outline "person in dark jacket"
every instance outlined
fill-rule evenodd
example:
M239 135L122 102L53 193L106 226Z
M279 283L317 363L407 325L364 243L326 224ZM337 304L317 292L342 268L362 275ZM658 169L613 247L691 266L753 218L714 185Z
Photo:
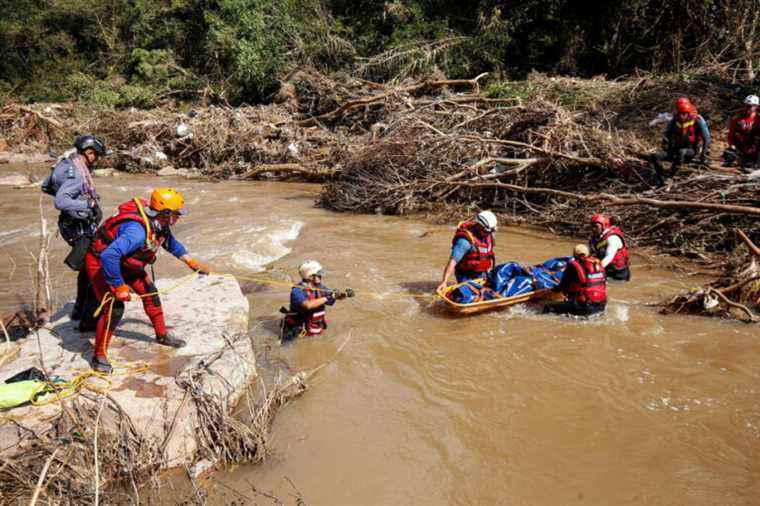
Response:
M664 186L666 177L661 162L668 161L672 164L670 177L674 176L681 165L696 160L704 162L709 154L712 141L708 125L702 116L698 114L695 106L686 98L682 97L676 101L676 113L665 129L662 142L663 149L651 155L650 160L659 184Z
M60 211L58 225L61 236L72 249L64 261L71 269L78 271L76 300L71 315L71 320L79 320L79 331L95 330L95 320L93 314L97 304L86 272L83 267L85 255L102 216L100 201L91 175L91 171L99 159L112 154L101 139L92 135L85 135L75 138L74 148L59 159L42 185L42 191L54 196L54 206Z

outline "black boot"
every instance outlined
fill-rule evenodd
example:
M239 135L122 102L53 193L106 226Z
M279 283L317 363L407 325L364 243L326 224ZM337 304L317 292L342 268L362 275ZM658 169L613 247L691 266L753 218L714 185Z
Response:
M175 348L181 348L186 346L186 341L180 338L174 336L169 333L165 334L167 335L161 336L157 336L156 340L159 344Z
M96 371L107 374L112 374L113 369L109 361L104 357L100 357L94 356L91 363L92 368Z

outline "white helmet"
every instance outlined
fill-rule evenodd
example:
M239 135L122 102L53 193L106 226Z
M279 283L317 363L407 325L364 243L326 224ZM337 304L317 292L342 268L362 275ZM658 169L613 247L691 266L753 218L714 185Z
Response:
M745 98L744 103L744 104L752 106L756 106L760 105L760 98L756 95L750 95Z
M299 267L299 273L303 279L307 280L316 275L323 275L324 271L322 265L318 261L314 260L305 260Z
M476 223L480 224L487 232L492 232L496 230L498 224L497 219L494 213L489 210L478 212L475 218Z

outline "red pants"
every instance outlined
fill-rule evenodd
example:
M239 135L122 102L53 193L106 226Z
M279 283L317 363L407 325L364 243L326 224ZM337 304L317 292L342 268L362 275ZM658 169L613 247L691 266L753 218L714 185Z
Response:
M106 358L113 331L123 316L124 308L124 303L120 301L115 301L110 312L110 326L109 322L109 309L110 303L105 305L98 318L95 345L95 357ZM106 282L99 259L89 251L85 258L85 267L98 301L102 301L103 297L112 291ZM135 270L122 268L121 274L126 284L130 286L135 293L142 295L156 292L156 288L148 273L144 269ZM145 312L151 321L157 337L166 335L167 330L159 296L157 294L141 298Z

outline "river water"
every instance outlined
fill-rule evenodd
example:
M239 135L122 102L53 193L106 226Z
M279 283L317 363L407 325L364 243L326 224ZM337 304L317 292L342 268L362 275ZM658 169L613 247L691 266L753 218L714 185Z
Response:
M96 179L108 211L134 195L144 195L161 182L185 191L190 213L174 230L192 252L219 271L284 279L295 276L298 263L312 257L326 265L328 286L355 288L358 297L339 302L329 312L329 334L276 349L266 359L284 362L292 370L306 370L330 361L311 382L311 390L279 412L272 431L273 456L261 466L242 466L213 476L208 483L209 504L267 504L269 500L252 492L252 484L294 505L296 488L308 504L395 504L633 505L648 504L747 505L760 503L760 381L760 329L742 324L695 317L662 316L649 304L703 281L662 270L635 256L632 283L611 285L607 315L589 322L540 315L537 307L522 306L473 317L453 318L425 298L405 295L433 290L447 256L453 227L393 217L330 213L312 206L317 186L294 184L160 180L146 175ZM0 313L6 313L30 298L30 252L36 252L40 191L0 188L0 274L4 287L0 295ZM497 232L497 260L532 263L571 252L573 242L508 227ZM265 344L274 342L279 306L287 303L286 287L250 288L252 332ZM60 264L67 250L57 237L50 260L59 301L71 292L74 275ZM159 276L183 275L184 267L165 254L155 266ZM54 229L56 215L50 198L43 196L41 207ZM174 505L185 490L167 491L162 502ZM340 355L333 353L348 339Z

